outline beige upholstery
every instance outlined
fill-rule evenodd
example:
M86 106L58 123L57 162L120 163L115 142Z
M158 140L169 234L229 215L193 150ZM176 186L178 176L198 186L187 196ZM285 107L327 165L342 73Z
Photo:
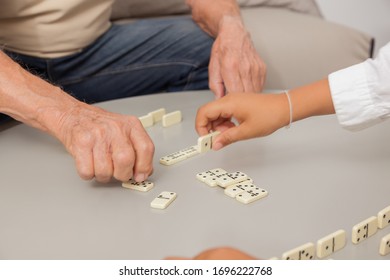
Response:
M282 89L295 87L324 78L330 73L337 70L363 61L369 57L371 53L372 38L364 33L326 21L321 16L315 1L311 0L238 0L242 7L242 15L258 52L267 65L268 69L265 89ZM189 13L184 0L117 0L113 8L113 19L125 18L127 19L145 16L168 16L166 15Z
M115 20L127 18L152 17L156 16L173 15L189 13L189 7L186 5L185 0L116 0L112 12L112 19ZM275 7L289 9L293 11L320 16L320 12L316 3L315 0L237 0L237 3L242 7Z
M284 9L268 8L248 8L242 10L243 17L258 52L267 65L268 69L266 84L266 89L282 89L295 87L321 79L334 71L363 61L369 57L371 52L371 37L355 30L328 22L320 18L293 12Z

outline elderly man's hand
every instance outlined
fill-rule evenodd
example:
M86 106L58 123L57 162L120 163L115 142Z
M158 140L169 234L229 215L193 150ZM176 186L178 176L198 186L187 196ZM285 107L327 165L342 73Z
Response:
M257 53L254 47L249 34L245 29L240 18L232 16L225 16L221 21L218 34L212 50L209 69L209 84L210 88L218 99L226 93L233 92L261 92L265 80L266 70L266 66Z
M152 172L152 162L154 151L154 145L138 119L133 116L128 116L112 113L99 108L85 104L78 104L78 106L64 112L58 119L58 127L54 134L64 145L70 154L74 157L78 172L81 178L88 180L94 178L98 181L103 182L107 182L113 177L120 181L127 181L132 177L137 181L144 181Z

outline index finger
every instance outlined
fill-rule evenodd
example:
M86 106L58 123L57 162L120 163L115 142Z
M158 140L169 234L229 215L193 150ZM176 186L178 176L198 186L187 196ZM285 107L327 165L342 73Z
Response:
M203 135L208 134L212 127L212 122L221 119L229 119L232 117L233 113L229 105L226 101L229 96L225 96L220 99L210 102L204 105L198 109L195 122L195 128L199 135Z
M243 83L243 79L239 70L240 64L238 58L234 57L230 57L228 61L227 59L223 62L221 62L221 74L223 82L225 86L226 90L227 93L236 92L244 92L245 88Z
M130 138L134 147L135 155L134 174L134 178L138 181L142 181L146 180L148 176L152 173L153 168L152 164L154 152L154 145L152 141L149 136L144 129L141 123L139 121L134 127L131 132Z

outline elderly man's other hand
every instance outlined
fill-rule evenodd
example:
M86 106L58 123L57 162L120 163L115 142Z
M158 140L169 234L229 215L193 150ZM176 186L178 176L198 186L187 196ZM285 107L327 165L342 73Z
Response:
M232 16L225 16L220 23L220 28L213 47L210 60L209 75L209 84L210 88L218 99L227 93L232 92L260 92L264 85L266 73L266 66L257 53L254 47L249 34L245 29L240 18Z

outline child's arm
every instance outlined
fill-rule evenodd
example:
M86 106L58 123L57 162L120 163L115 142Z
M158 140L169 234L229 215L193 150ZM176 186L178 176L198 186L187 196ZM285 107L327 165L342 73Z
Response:
M196 129L200 135L208 134L210 130L218 130L222 131L213 144L213 149L217 150L225 146L238 141L252 138L266 136L287 125L290 123L290 108L288 99L285 93L272 94L236 93L232 93L220 99L207 104L201 107L198 111L196 122ZM328 80L324 79L315 83L288 91L291 102L292 114L292 121L300 120L312 116L330 114L335 113L329 87ZM238 123L237 127L232 121L232 118L236 119Z

